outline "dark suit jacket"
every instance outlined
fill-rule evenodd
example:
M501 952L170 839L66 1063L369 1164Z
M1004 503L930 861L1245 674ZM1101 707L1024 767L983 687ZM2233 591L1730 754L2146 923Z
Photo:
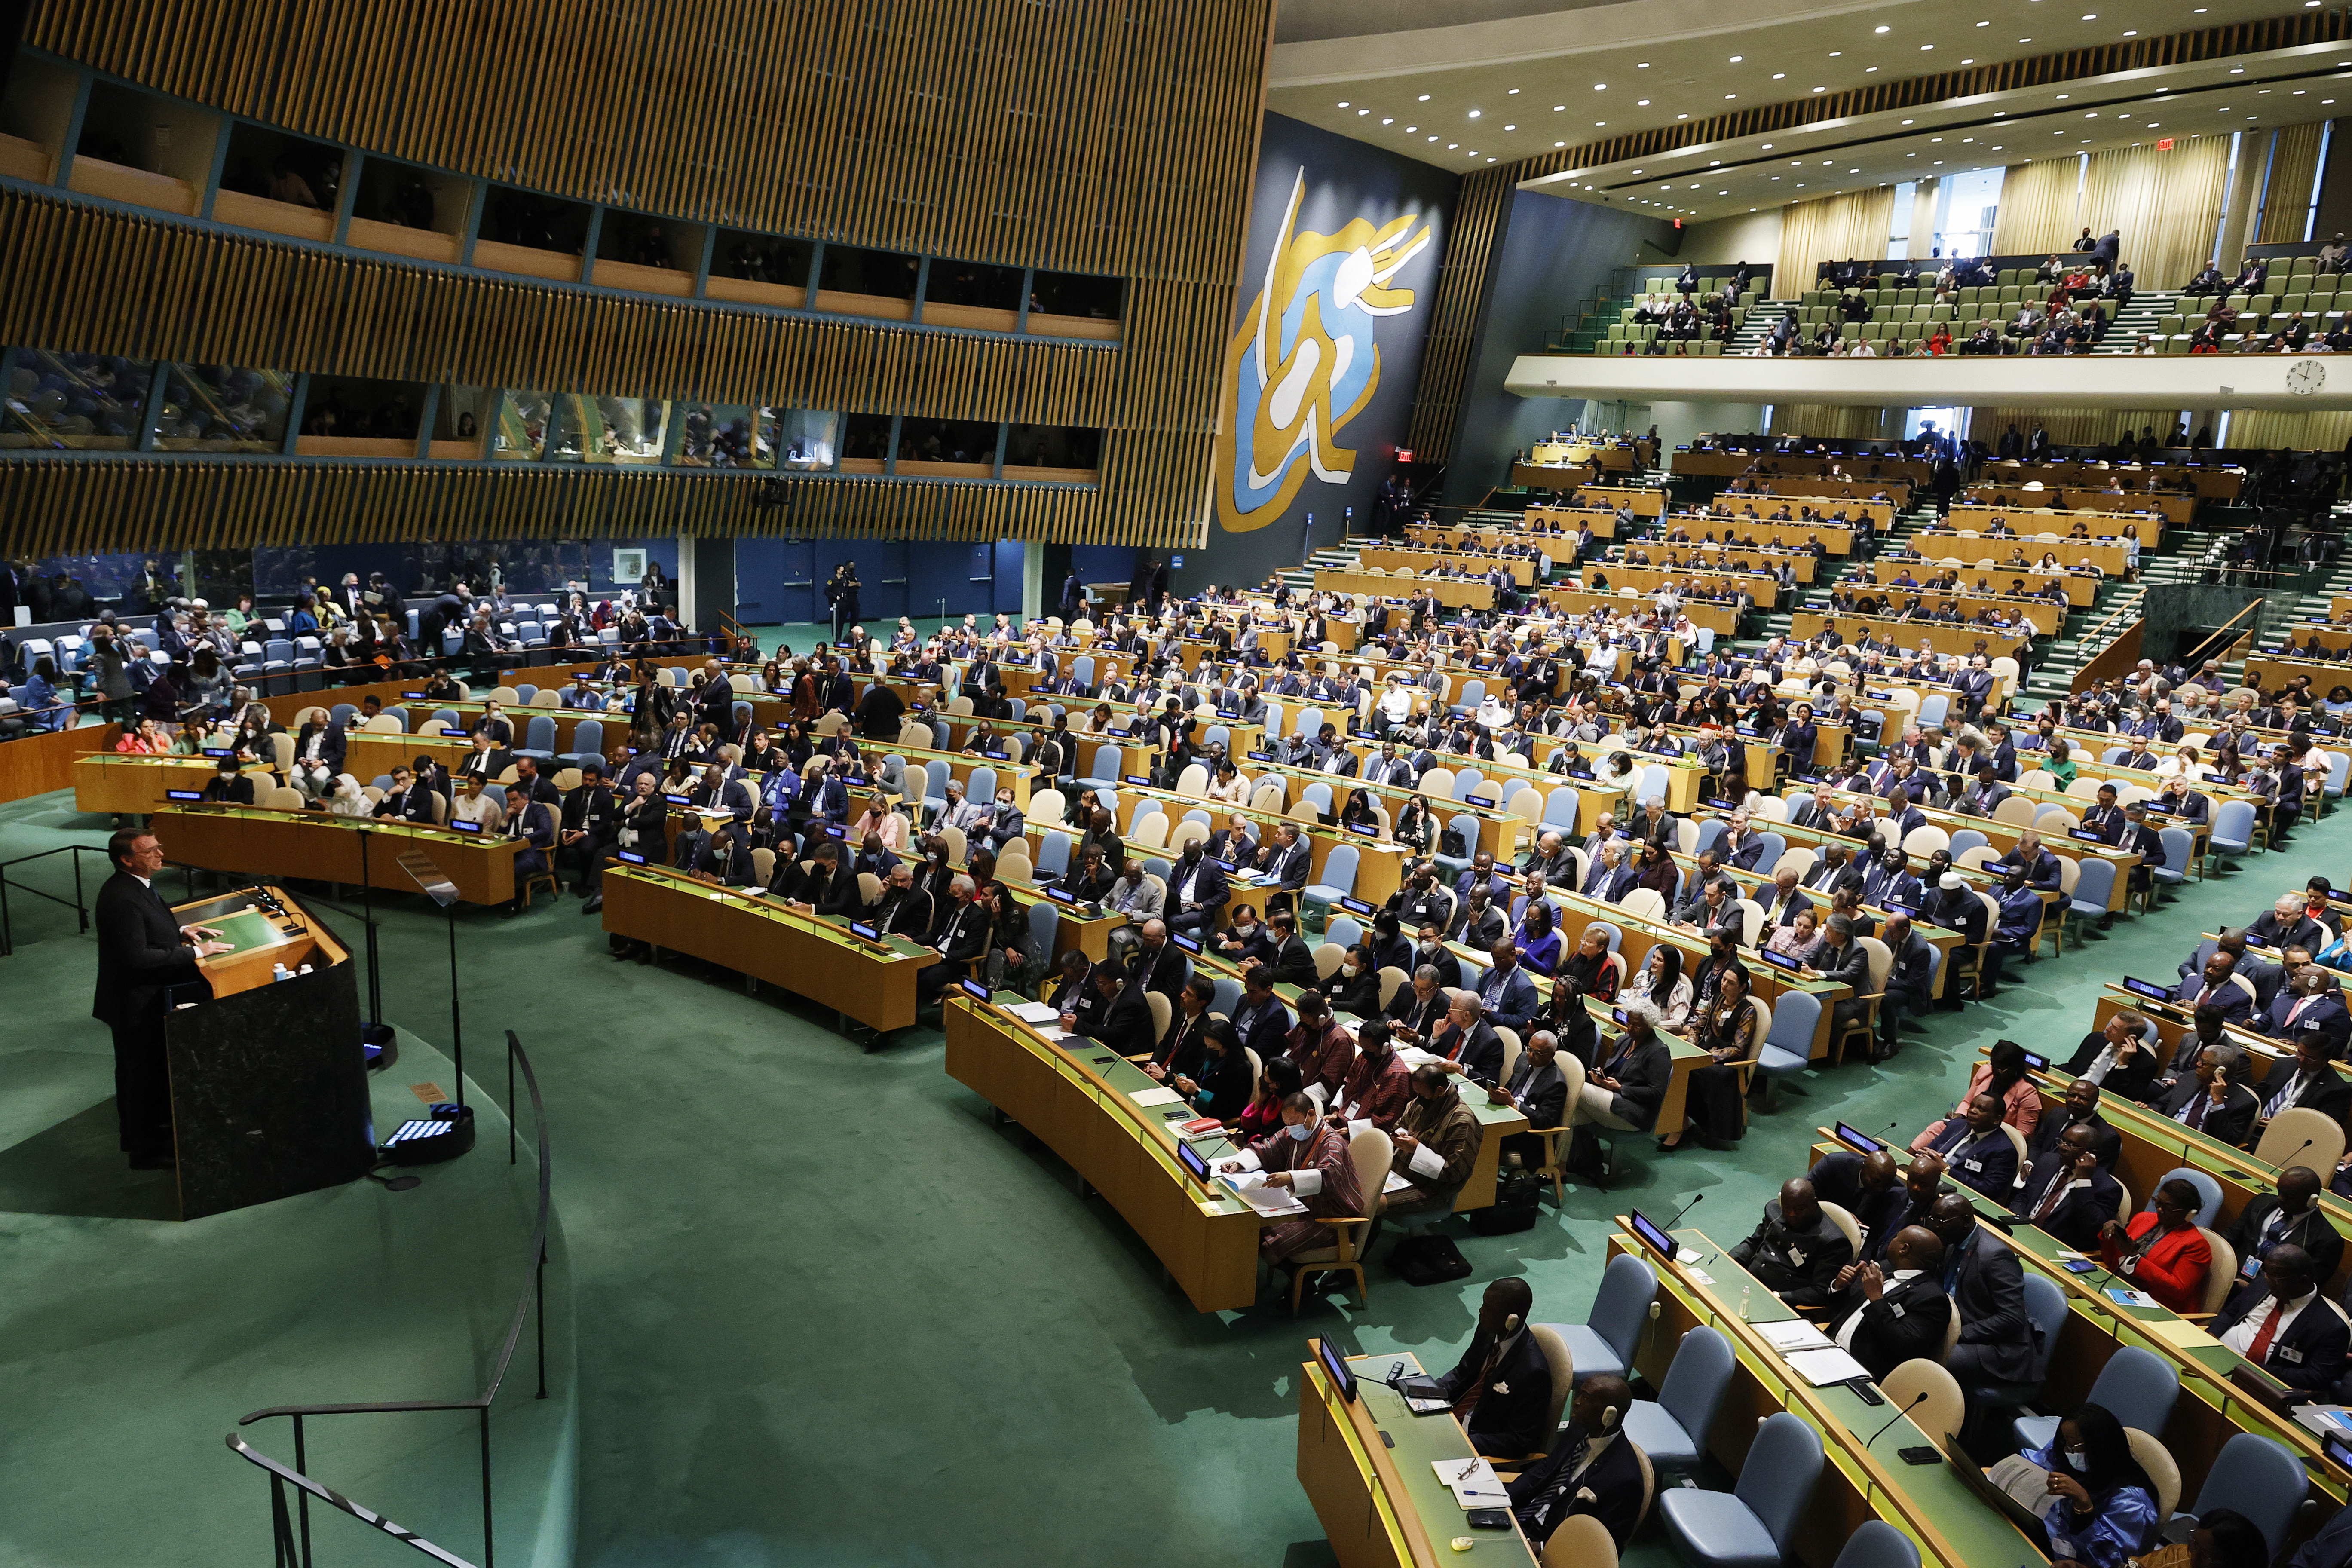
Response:
M1973 1133L1963 1118L1950 1118L1930 1148L1945 1158L1952 1179L2003 1204L2010 1200L2016 1169L2016 1152L1998 1125L1979 1137Z
M2325 994L2309 998L2297 998L2283 986L2273 997L2268 1007L2251 1022L2265 1035L2286 1041L2312 1030L2324 1035L2340 1052L2352 1030L2352 1014L2347 1012L2339 995ZM2291 1026L2286 1020L2300 1001L2305 1004ZM2352 1095L2352 1086L2337 1077L2336 1083ZM2312 1105L2314 1100L2304 1099L2297 1103ZM2330 1111L2341 1117L2340 1106Z
M1143 988L1131 984L1125 985L1092 1022L1085 1026L1086 1032L1108 1048L1122 1056L1148 1056L1155 1045L1153 1024Z
M1612 1109L1617 1115L1645 1131L1654 1125L1671 1077L1671 1049L1663 1039L1654 1037L1647 1046L1634 1052L1612 1073L1622 1087L1616 1091ZM1606 1074L1620 1047L1604 1042L1599 1068Z
M2032 1329L2024 1306L2021 1268L2014 1252L1979 1226L1963 1244L1956 1272L1948 1268L1947 1275L1952 1279L1951 1295L1964 1321L1959 1347L1974 1347L1979 1354L1978 1371L1984 1376L2005 1382L2022 1381L2030 1371L2033 1350Z
M2103 1168L2095 1173L2086 1187L2069 1186L2061 1194L2057 1206L2034 1224L2069 1247L2085 1251L2095 1250L2099 1226L2119 1213L2123 1194L2119 1184ZM2043 1196L2046 1183L2053 1178L2062 1161L2054 1147L2037 1156L2028 1167L2022 1186L2016 1190L2011 1205L2014 1214L2028 1219Z
M120 868L101 887L95 900L95 923L99 944L98 976L91 1015L112 1026L160 1026L164 988L198 980L194 951L180 935L177 922L162 895Z
M2206 1134L2228 1144L2242 1144L2260 1110L2260 1101L2253 1090L2242 1084L2232 1084L2222 1106L2206 1113L2201 1129ZM2206 1094L2207 1090L2192 1075L2181 1079L2158 1103L2158 1110L2168 1117L2175 1117L2194 1096Z
M1304 941L1295 935L1275 951L1268 962L1277 982L1305 987L1315 987L1318 982L1311 950Z
M1876 1194L1863 1194L1859 1183L1863 1156L1851 1151L1825 1154L1807 1172L1819 1199L1848 1210L1864 1231L1863 1260L1876 1259L1908 1212L1909 1194L1899 1181Z
M1950 1306L1935 1275L1924 1273L1902 1281L1888 1280L1880 1299L1874 1302L1856 1285L1831 1299L1828 1331L1834 1337L1843 1332L1848 1319L1860 1315L1849 1342L1851 1354L1878 1381L1884 1381L1901 1363L1919 1357L1940 1362L1943 1341L1949 1323Z
M2305 1108L2317 1110L2341 1123L2345 1120L2347 1107L2352 1107L2352 1084L2331 1068L2319 1074L2308 1076L2290 1105L2281 1109ZM2266 1109L2274 1096L2282 1093L2294 1078L2298 1064L2291 1055L2276 1061L2255 1091L2262 1105Z
M2056 1147L2060 1137L2074 1121L2063 1106L2053 1107L2039 1119L2033 1134L2027 1140L2027 1157L2029 1161L2038 1160ZM2120 1133L2095 1110L2083 1122L2090 1129L2094 1149L2103 1166L2111 1166L2120 1148Z
M2292 1239L2312 1257L2321 1279L2332 1279L2344 1252L2345 1241L2330 1226L2324 1213L2315 1210L2292 1233L2274 1239ZM2256 1258L2265 1225L2281 1205L2275 1193L2265 1193L2250 1199L2227 1236L2242 1262L2242 1279L2251 1278L2242 1272L2245 1259Z
M1561 1127L1565 1109L1567 1086L1556 1062L1538 1069L1532 1056L1523 1054L1506 1087L1508 1093L1522 1105L1531 1126L1538 1128Z
M1590 1513L1601 1521L1622 1550L1639 1521L1643 1501L1642 1470L1631 1442L1621 1437L1611 1442L1570 1485L1587 1442L1582 1427L1564 1428L1549 1456L1506 1484L1513 1508L1529 1542L1538 1551L1567 1518Z
M1435 1054L1461 1061L1466 1075L1483 1084L1493 1084L1499 1079L1503 1057L1503 1044L1492 1026L1481 1019L1464 1039L1462 1031L1446 1023L1426 1047Z
M2165 1063L2161 1043L2145 1044L2130 1061L2111 1068L2101 1084L2103 1092L2136 1100L2145 1100L2149 1085ZM2106 1042L2103 1030L2085 1034L2074 1057L2065 1065L2065 1071L2078 1076L2092 1067L2105 1049ZM2044 1125L2052 1119L2044 1117Z
M1549 1444L1552 1384L1549 1364L1534 1335L1522 1327L1505 1352L1466 1421L1466 1430L1474 1446L1481 1454L1517 1458L1542 1451ZM1473 1384L1494 1350L1494 1337L1483 1330L1475 1336L1456 1366L1436 1381L1449 1398L1457 1397Z
M2326 1394L2345 1372L2348 1340L2352 1342L2352 1331L2326 1296L2324 1285L2317 1297L2303 1309L2283 1332L2274 1335L2263 1364L2266 1372L2292 1387ZM2240 1293L2210 1325L2210 1331L2218 1339L2273 1300L2267 1289L2259 1288Z

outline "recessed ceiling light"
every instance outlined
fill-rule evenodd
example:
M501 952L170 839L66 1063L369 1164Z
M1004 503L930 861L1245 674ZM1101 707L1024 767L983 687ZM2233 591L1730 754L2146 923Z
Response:
M1356 112L1360 116L1368 116L1371 111L1368 109L1359 109Z
M1558 112L1564 111L1565 108L1564 104L1560 105L1556 105L1553 111Z
M1686 120L1690 117L1687 112L1681 112L1676 115L1677 120Z
M1817 86L1811 90L1815 93L1822 93L1826 91L1826 87L1822 86Z
M1418 96L1418 101L1425 102L1430 101L1431 95L1427 94L1423 94Z
M1922 52L1926 52L1932 51L1936 46L1932 44L1927 44L1920 47Z
M1383 118L1381 123L1384 126L1393 124L1393 118Z
M1964 66L1973 65L1977 61L1972 58L1964 58L1960 63Z
M2241 67L2239 68L2231 68L2229 74L2243 74L2244 68Z
M1874 66L1865 68L1865 74L1875 73L1880 68Z
M1933 143L1940 143L1944 139L1939 136L1935 136L1930 139Z
M1507 95L1517 95L1522 90L1517 88L1507 89Z
M1642 107L1647 107L1651 105L1651 100L1646 99L1637 100L1637 106Z
M1436 135L1433 134L1426 139L1433 143L1436 142L1440 138Z
M1351 106L1349 100L1339 100L1337 106L1343 109L1348 108Z
M1480 117L1482 111L1476 109L1473 109L1467 112L1467 117L1471 119L1476 119Z
M1563 148L1568 144L1563 141L1555 142L1555 148ZM1591 186L1588 185L1583 188L1590 190Z
M2060 93L2056 95L2056 100L2061 101L2067 100L2070 95L2066 93Z
M1888 33L1891 29L1890 26L1882 24L1874 26L1874 33L1881 35Z
M1605 127L1606 121L1596 121L1594 123L1596 128L1601 128Z
M1830 58L1841 58L1843 51L1830 51Z
M1447 150L1458 150L1458 143L1449 143L1445 145ZM1435 141L1434 136L1431 140Z
M1735 100L1737 97L1736 93L1724 95L1726 101Z
M1786 72L1777 72L1773 74L1772 79L1777 80L1785 79Z
M1735 55L1729 58L1729 63L1742 63L1744 59L1744 56L1738 55Z
M1504 128L1506 132L1516 131L1516 125L1507 123Z
M2126 37L2137 37L2137 29L2124 31L2122 36Z
M1769 143L1762 143L1760 150L1765 151L1769 151L1773 150L1774 144Z

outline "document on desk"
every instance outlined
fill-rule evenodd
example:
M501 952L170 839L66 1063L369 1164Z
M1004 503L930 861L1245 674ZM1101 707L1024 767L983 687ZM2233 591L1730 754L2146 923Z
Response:
M1789 1321L1751 1324L1756 1331L1784 1356L1801 1352L1834 1348L1833 1342L1817 1327L1801 1318Z
M1417 1047L1404 1046L1396 1047L1396 1055L1411 1068L1425 1065L1445 1059L1437 1055Z
M1182 1099L1178 1090L1163 1086L1130 1092L1129 1099L1139 1107L1150 1107L1180 1102Z
M1033 1025L1053 1024L1059 1016L1059 1010L1050 1004L1043 1002L1022 1002L1004 1009L1013 1016L1021 1021Z
M2179 1319L2155 1321L2140 1325L2151 1337L2165 1344L2189 1350L2211 1348L2221 1342L2197 1324Z
M1257 1214L1269 1217L1282 1217L1307 1213L1307 1206L1286 1187L1268 1187L1263 1173L1255 1172L1222 1178L1225 1184Z
M1487 1459L1481 1458L1467 1460L1459 1458L1431 1461L1437 1478L1450 1489L1465 1510L1509 1507L1508 1494Z
M1870 1377L1867 1370L1845 1352L1833 1347L1801 1352L1785 1356L1789 1369L1815 1388Z

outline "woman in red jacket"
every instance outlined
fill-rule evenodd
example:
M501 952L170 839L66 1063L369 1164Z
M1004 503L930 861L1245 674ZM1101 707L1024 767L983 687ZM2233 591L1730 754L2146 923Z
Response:
M2200 1200L2196 1188L2186 1180L2177 1178L2162 1184L2153 1200L2153 1211L2134 1215L2128 1224L2110 1219L2100 1230L2103 1261L2169 1310L2181 1313L2203 1311L2206 1284L2212 1259L2210 1248L2194 1221Z

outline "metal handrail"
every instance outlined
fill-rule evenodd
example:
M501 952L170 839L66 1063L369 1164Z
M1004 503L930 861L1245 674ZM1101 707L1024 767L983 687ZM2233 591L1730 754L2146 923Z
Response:
M77 912L79 932L89 930L89 910L84 896L80 856L85 853L105 854L103 846L72 844L0 862L0 957L14 956L13 917L6 893L11 887L64 906L68 900L26 883L12 881L5 874L9 868L61 854L71 855L75 877L75 896L70 905Z
M495 1568L489 1417L491 1405L500 1390L527 1316L536 1310L539 1385L535 1398L547 1398L544 1275L551 1198L551 1148L542 1094L531 1065L514 1031L508 1032L509 1164L517 1163L517 1132L514 1115L514 1073L519 1064L533 1110L537 1136L538 1198L531 1246L533 1267L481 1393L467 1399L280 1405L256 1410L239 1418L238 1426L280 1416L291 1418L297 1455L291 1468L248 1447L232 1432L227 1437L228 1447L271 1474L274 1505L282 1527L284 1522L283 1489L289 1482L299 1489L299 1561L293 1552L296 1542L280 1528L280 1568L311 1568L308 1503L313 1495L445 1563L468 1568L472 1565L313 1482L303 1473L307 1464L305 1417L319 1415L473 1410L478 1416L484 1537L483 1568Z

